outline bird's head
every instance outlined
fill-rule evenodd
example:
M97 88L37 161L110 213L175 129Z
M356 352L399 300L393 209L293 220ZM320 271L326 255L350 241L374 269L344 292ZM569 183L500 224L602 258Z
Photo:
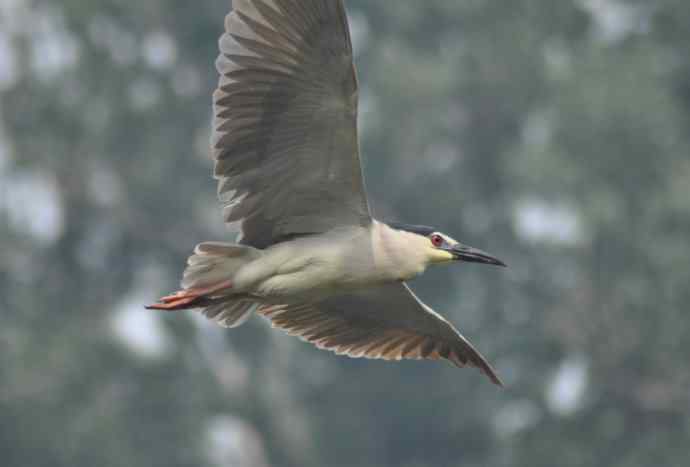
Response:
M413 234L415 239L416 248L424 249L424 253L429 264L439 264L459 261L479 263L506 267L506 264L489 254L481 250L463 244L442 233L431 227L414 225L400 224L390 224L393 228Z

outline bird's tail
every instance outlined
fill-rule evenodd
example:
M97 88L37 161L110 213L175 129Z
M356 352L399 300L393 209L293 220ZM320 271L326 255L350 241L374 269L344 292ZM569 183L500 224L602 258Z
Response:
M240 326L250 315L254 308L255 302L243 296L236 293L233 287L233 279L236 272L244 265L258 258L262 254L259 250L243 245L212 242L198 244L193 255L189 257L182 281L182 290L162 298L156 304L146 307L150 309L172 311L201 308L206 316L226 326L231 327Z

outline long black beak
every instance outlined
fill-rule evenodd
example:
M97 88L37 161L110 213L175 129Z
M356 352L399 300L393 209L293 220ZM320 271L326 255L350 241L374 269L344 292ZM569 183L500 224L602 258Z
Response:
M468 262L473 262L506 267L506 264L496 258L481 250L458 243L448 250L455 256L455 260L460 260Z

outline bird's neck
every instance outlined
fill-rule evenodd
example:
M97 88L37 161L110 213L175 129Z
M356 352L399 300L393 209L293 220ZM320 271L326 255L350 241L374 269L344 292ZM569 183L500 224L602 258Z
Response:
M393 278L399 280L408 280L424 272L428 264L428 260L423 243L424 239L417 235L395 229L382 222L374 221L371 228L371 236L374 254L374 259L377 269L384 271Z

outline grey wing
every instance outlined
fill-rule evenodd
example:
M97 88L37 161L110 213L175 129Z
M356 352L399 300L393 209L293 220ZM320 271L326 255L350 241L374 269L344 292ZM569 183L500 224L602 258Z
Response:
M259 307L258 312L270 319L274 327L281 328L294 335L319 347L343 355L390 360L413 359L445 359L460 367L470 366L478 368L490 378L494 384L503 385L489 363L450 323L418 299L404 283L394 283L335 297L314 304L289 306L285 305Z
M297 235L323 232L342 225L366 225L371 221L361 173L356 122L358 91L347 19L342 0L233 0L233 11L226 17L226 31L220 41L220 55L216 64L221 77L214 98L214 131L212 142L219 196L223 204L226 222L240 225L242 243L261 248Z

